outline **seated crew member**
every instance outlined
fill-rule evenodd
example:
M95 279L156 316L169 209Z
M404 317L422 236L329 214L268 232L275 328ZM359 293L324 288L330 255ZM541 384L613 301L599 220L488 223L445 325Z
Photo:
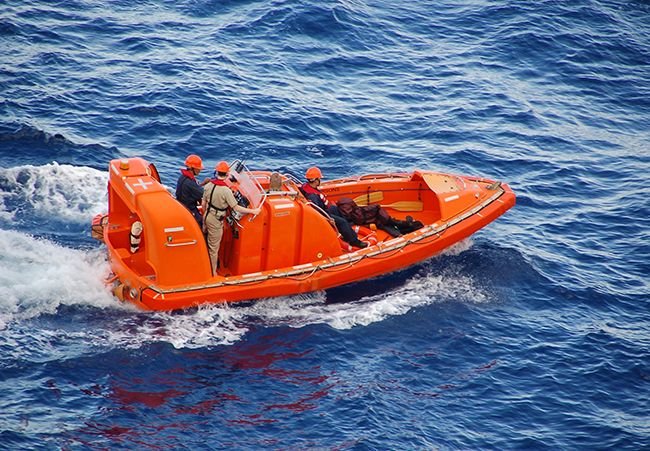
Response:
M202 185L204 185L210 180L206 178L200 185L196 179L203 168L203 164L201 158L197 155L192 154L187 157L185 161L186 169L181 169L181 174L177 182L175 195L177 200L189 210L195 218L200 226L202 226L202 216L198 210L198 206L203 195L203 190Z
M311 167L306 172L305 176L307 180L300 188L302 192L309 201L318 207L324 212L328 214L334 222L344 241L356 247L363 248L367 247L367 243L363 242L358 239L357 233L353 230L351 225L345 218L341 216L336 205L330 203L325 195L317 188L321 185L322 173L318 167Z
M337 201L337 205L340 215L352 223L359 225L366 225L375 224L376 227L386 232L393 237L397 237L402 235L419 229L423 227L423 222L415 220L410 216L406 216L405 220L401 220L391 217L387 211L379 205L358 206L353 199L343 197Z
M238 204L232 191L225 182L230 169L227 162L221 161L215 166L216 178L212 179L203 192L202 201L202 208L204 213L203 222L203 230L207 235L207 241L212 271L212 275L215 276L218 264L218 254L223 233L223 222L227 215L227 211L229 208L241 213L248 213L257 215L261 212L261 207L253 208L244 207Z

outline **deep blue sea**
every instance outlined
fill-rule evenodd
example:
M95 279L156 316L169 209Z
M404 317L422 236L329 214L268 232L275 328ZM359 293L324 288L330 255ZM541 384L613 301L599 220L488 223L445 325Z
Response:
M226 449L259 450L650 449L650 2L646 0L505 1L487 0L145 0L139 1L3 0L0 6L0 450L109 450ZM443 254L398 273L331 291L171 313L145 313L118 304L102 285L108 270L104 248L89 235L91 217L105 210L108 160L138 155L157 163L164 184L171 188L188 153L200 154L209 167L221 160L245 159L250 167L302 175L307 167L317 164L327 177L422 168L504 180L518 193L517 205L494 223Z

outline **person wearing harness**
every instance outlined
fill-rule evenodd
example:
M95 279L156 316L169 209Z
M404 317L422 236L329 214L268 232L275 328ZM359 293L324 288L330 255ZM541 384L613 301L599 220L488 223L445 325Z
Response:
M363 248L367 247L367 243L359 240L357 233L353 230L351 225L340 213L336 205L329 202L325 194L321 192L318 187L321 185L322 174L319 168L314 166L307 170L305 175L307 182L302 185L300 189L304 196L313 204L317 207L321 213L331 218L334 222L343 240L351 245L359 248Z
M238 204L233 193L225 182L230 169L227 162L221 161L215 166L216 178L212 179L203 192L202 201L202 208L204 213L203 222L203 230L207 235L207 241L212 271L212 275L215 276L218 264L218 255L221 241L223 234L223 223L229 208L241 213L248 213L257 215L261 212L261 207L253 208L244 207Z
M197 155L192 154L187 157L185 161L186 169L181 169L181 174L177 182L175 195L177 200L189 210L195 218L200 226L202 226L202 216L198 210L198 206L203 195L203 186L210 180L206 178L200 185L196 179L203 168L203 164L201 158Z

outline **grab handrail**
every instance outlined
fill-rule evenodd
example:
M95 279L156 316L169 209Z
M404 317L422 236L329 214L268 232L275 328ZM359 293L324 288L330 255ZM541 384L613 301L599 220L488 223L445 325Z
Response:
M249 180L254 184L258 191L261 197L261 200L258 205L253 207L262 207L267 199L267 193L262 187L257 178L252 175L251 172L243 161L235 158L231 164L231 168L237 168L236 172L240 174L244 171L248 180ZM253 220L257 215L250 215L249 222Z
M197 240L190 240L190 241L175 243L165 243L164 245L167 247L178 247L192 245L197 244Z

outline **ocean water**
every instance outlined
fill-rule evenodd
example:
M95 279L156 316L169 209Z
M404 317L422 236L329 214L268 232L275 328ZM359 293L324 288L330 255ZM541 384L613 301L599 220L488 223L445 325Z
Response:
M35 1L5 0L0 5L0 449L317 449L321 450L474 449L650 449L650 2L643 0L512 1L258 0ZM103 248L88 234L91 217L106 208L107 162L115 157L142 156L156 163L166 186L173 186L183 159L196 152L211 166L221 159L245 159L252 168L270 168L299 175L316 163L329 179L353 174L422 168L495 178L508 182L519 196L515 208L470 239L419 265L375 280L313 294L171 313L145 313L117 304L101 283L108 271Z

